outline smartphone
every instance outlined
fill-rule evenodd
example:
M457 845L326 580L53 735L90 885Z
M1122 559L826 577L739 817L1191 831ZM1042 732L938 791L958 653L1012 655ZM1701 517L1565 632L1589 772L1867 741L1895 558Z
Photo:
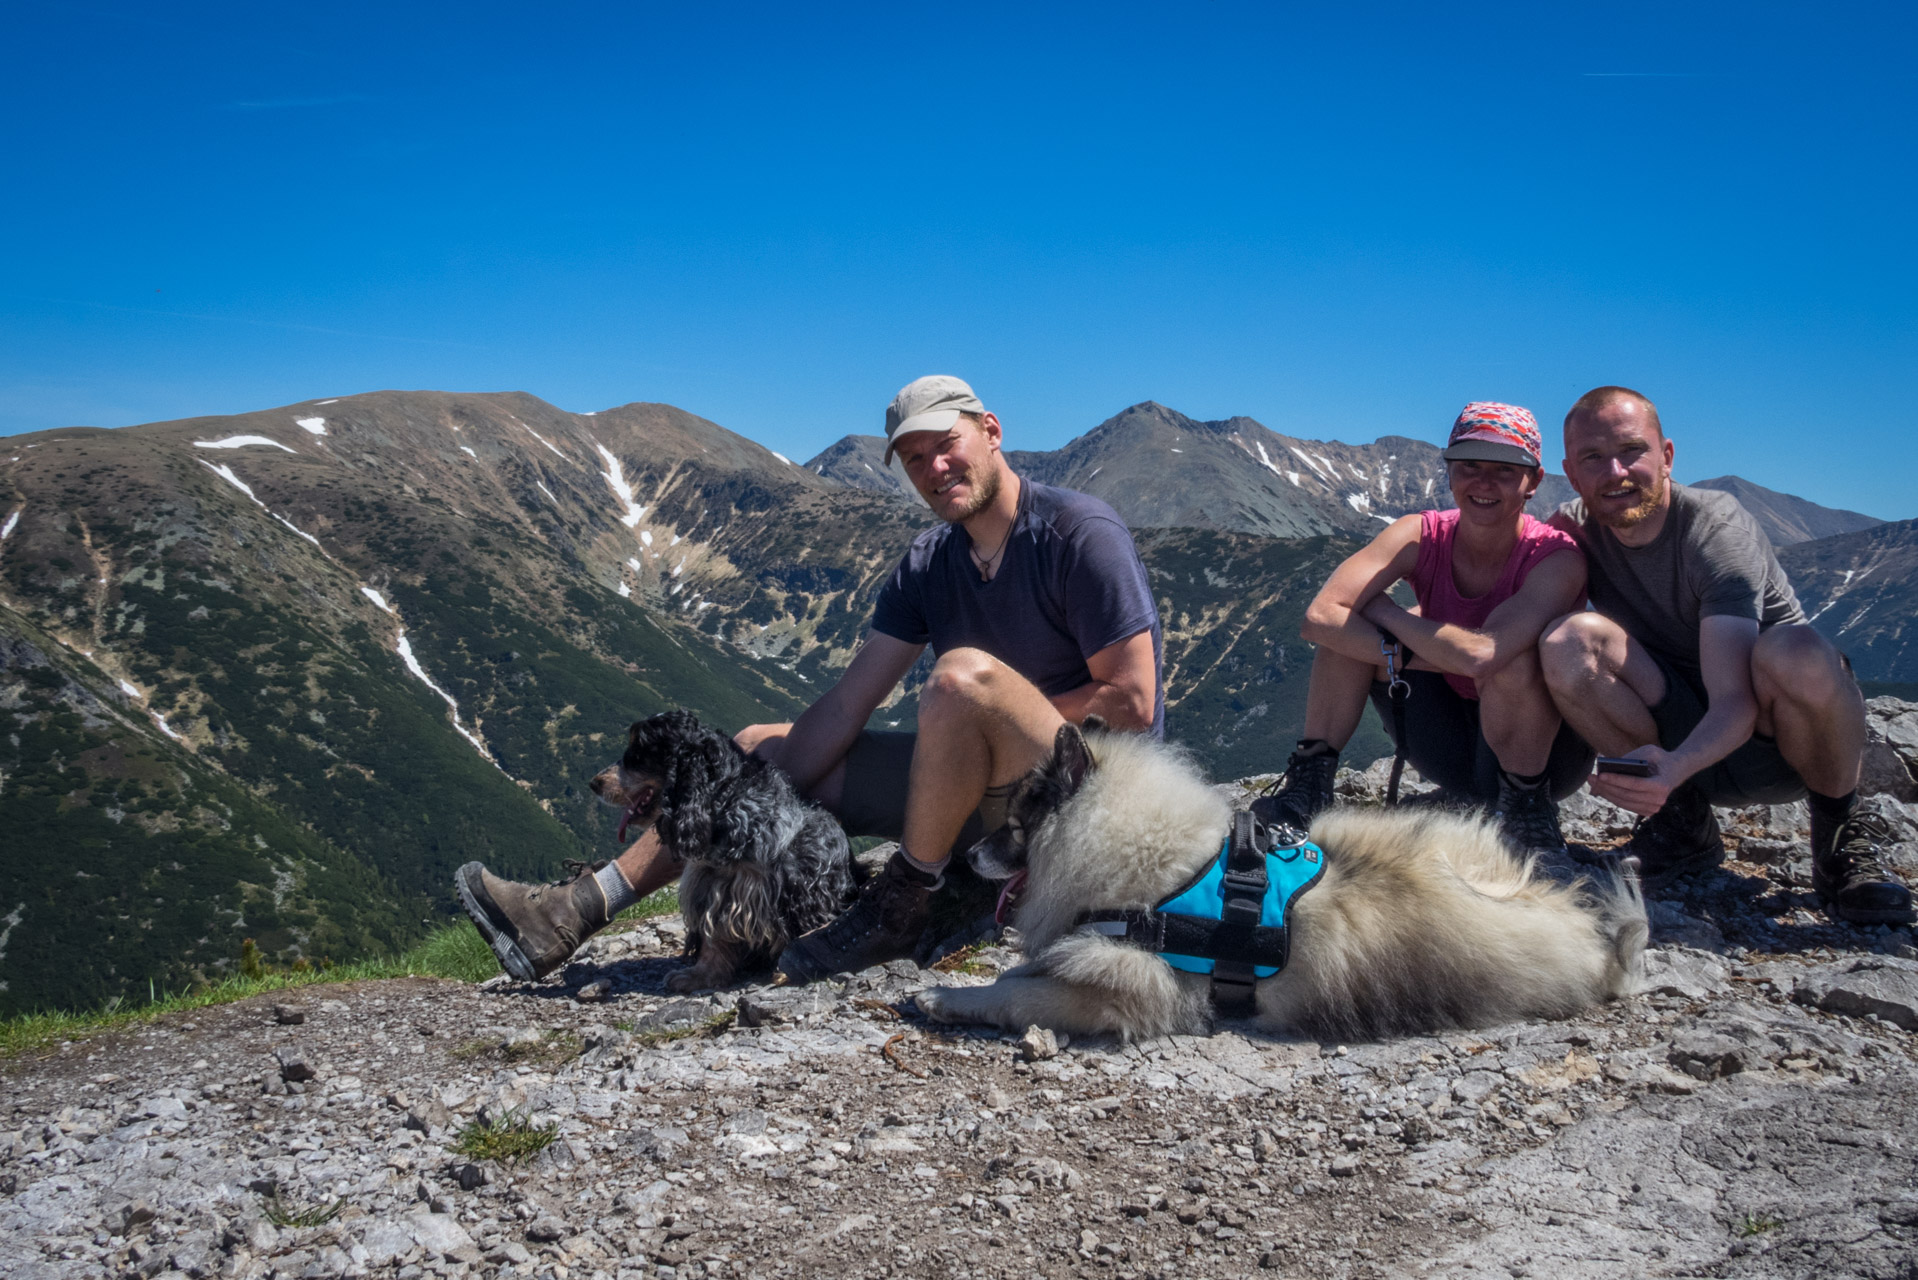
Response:
M1597 772L1638 777L1650 777L1653 773L1651 762L1638 758L1622 757L1605 757L1601 756L1596 759L1595 765Z

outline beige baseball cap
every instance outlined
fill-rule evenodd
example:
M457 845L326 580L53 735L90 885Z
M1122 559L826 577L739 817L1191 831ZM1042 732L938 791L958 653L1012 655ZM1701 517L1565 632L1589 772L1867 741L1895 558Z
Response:
M887 408L885 432L888 439L883 459L887 466L892 460L894 444L899 436L910 433L928 431L943 433L952 429L961 413L981 414L985 412L983 404L965 381L951 375L929 375L915 380L899 391Z

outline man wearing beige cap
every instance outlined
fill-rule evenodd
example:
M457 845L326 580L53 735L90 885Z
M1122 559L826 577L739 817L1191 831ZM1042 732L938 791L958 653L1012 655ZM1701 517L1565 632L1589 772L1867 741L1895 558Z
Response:
M1001 425L962 379L943 375L919 378L900 391L886 412L886 462L897 456L910 481L942 523L915 538L879 593L870 632L839 681L792 724L753 725L737 734L739 745L779 765L807 795L835 814L849 833L899 839L901 848L840 919L793 942L778 963L787 980L801 982L912 955L951 854L1002 823L1011 785L1048 753L1059 725L1097 714L1115 728L1163 734L1162 633L1143 566L1127 527L1110 507L1093 497L1019 478L1004 460ZM523 977L549 972L626 904L676 879L682 867L650 832L615 863L563 885L535 889L485 877L465 886L482 903L474 922L513 943L501 954L524 954ZM869 731L866 723L930 645L937 658L920 696L917 733Z

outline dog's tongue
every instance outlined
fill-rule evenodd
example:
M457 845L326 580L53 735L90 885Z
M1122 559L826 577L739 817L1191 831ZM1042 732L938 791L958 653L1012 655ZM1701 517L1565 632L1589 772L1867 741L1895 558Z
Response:
M995 924L1003 924L1012 906L1027 880L1027 870L1019 869L1005 883L999 895L995 909Z

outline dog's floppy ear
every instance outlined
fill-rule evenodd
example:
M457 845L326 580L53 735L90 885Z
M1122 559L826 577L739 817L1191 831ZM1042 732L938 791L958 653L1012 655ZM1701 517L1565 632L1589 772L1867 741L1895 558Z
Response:
M1053 771L1064 779L1067 796L1076 793L1087 775L1096 766L1085 738L1078 726L1068 723L1061 726L1055 736Z
M681 858L699 859L711 851L715 818L715 797L722 783L737 773L741 754L729 738L705 728L687 712L673 712L673 729L681 734L668 766L658 826L661 840Z

